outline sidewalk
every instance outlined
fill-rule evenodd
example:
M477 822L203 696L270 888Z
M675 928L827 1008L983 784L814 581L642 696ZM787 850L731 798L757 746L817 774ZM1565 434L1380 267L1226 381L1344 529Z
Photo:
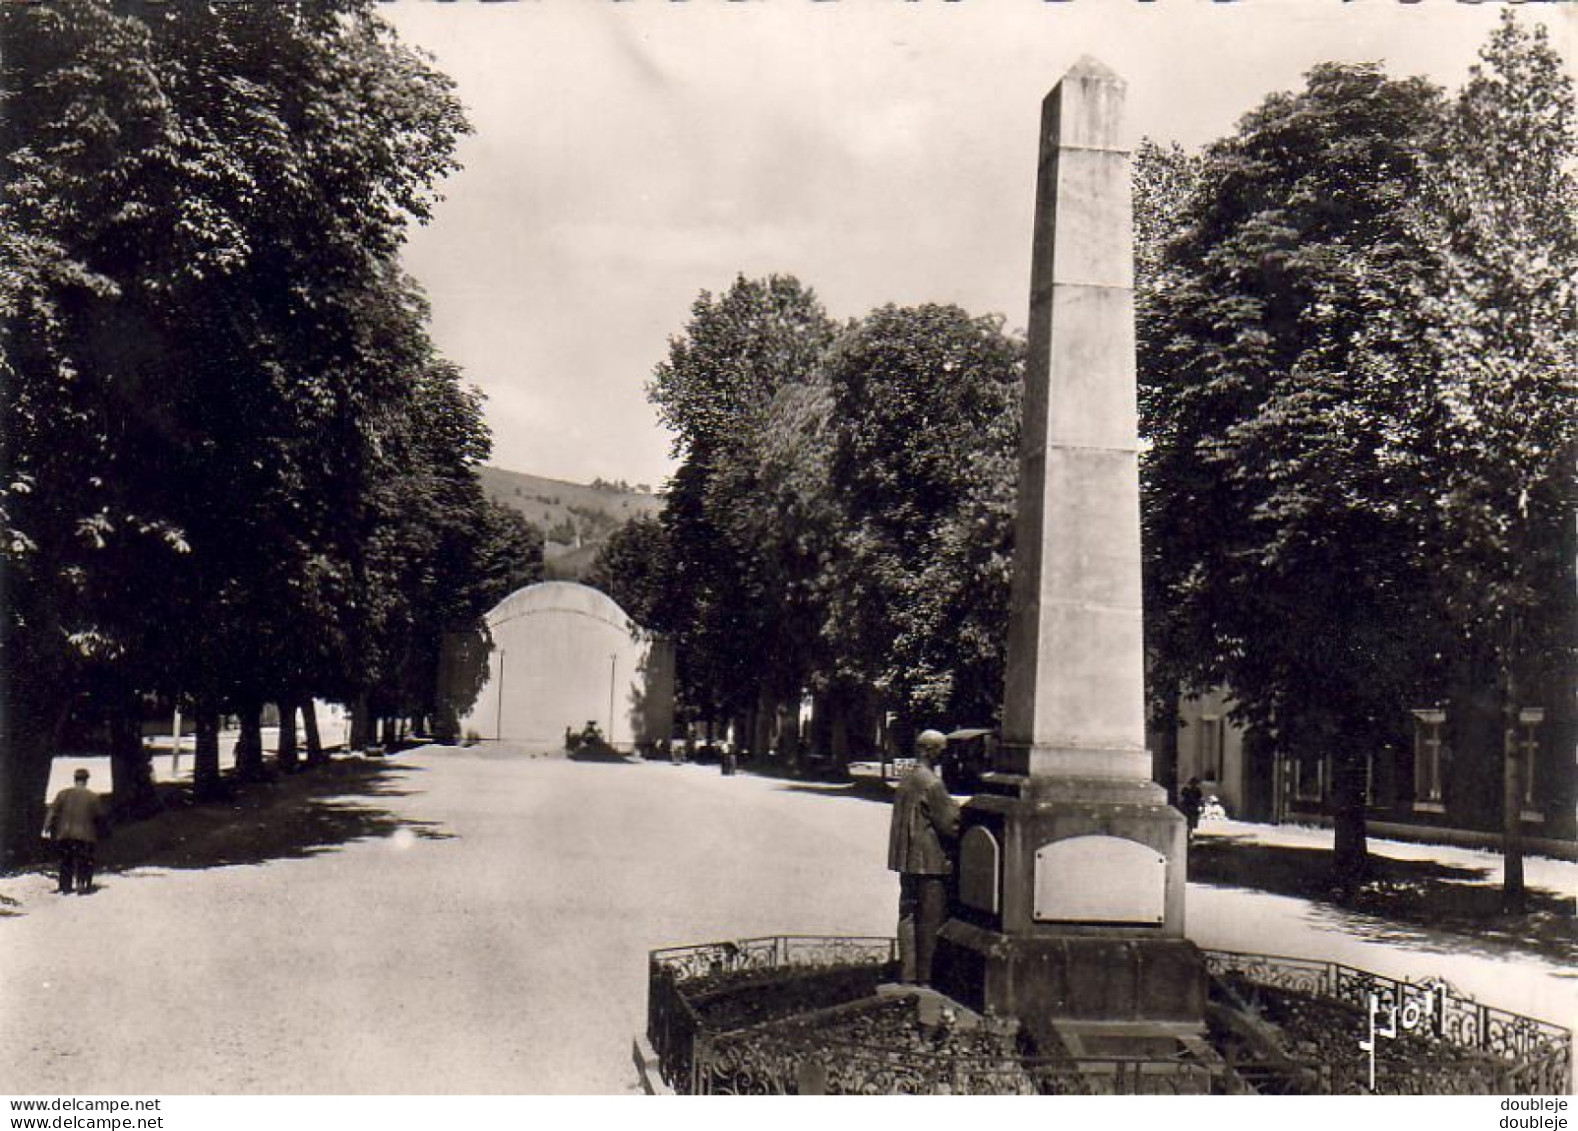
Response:
M1498 851L1441 844L1379 838L1372 835L1366 839L1370 856L1402 861L1428 861L1462 869L1486 872L1483 882L1499 886L1502 881L1503 858ZM1231 838L1269 847L1332 850L1334 831L1327 827L1288 824L1274 825L1227 819L1203 821L1195 834L1197 843L1215 838ZM1578 892L1578 862L1532 854L1525 854L1525 878L1528 886L1571 897Z
M182 737L180 751L174 749L170 734L148 736L144 741L151 751L151 763L155 781L159 783L191 783L193 770L195 739L189 735ZM112 788L111 760L107 753L99 756L61 755L54 758L46 796L52 798L60 790L72 785L75 771L82 767L90 772L90 789L107 794ZM344 748L348 735L348 718L343 713L319 712L320 740L326 749ZM233 729L222 731L219 736L220 771L227 772L234 767L234 750L239 731ZM272 760L278 749L279 727L263 727L262 743L266 758ZM305 731L298 727L298 754L305 758L306 744Z
M1345 893L1333 889L1329 875L1333 834L1330 829L1215 820L1202 823L1189 849L1190 933L1216 934L1219 928L1198 914L1228 895L1246 892L1262 899L1265 912L1285 904L1299 910L1295 918L1323 926L1356 943L1380 943L1394 951L1417 954L1416 968L1448 977L1459 956L1474 955L1504 963L1537 963L1554 976L1569 979L1578 968L1578 936L1574 894L1578 889L1578 863L1534 855L1525 859L1526 911L1514 915L1502 911L1503 861L1498 854L1485 850L1370 838L1367 879L1355 892ZM1530 992L1505 1003L1506 1007L1571 1026L1578 1013L1572 994L1562 1012L1552 1016L1549 993ZM1235 925L1261 937L1260 951L1279 952L1276 925L1270 921ZM1479 995L1496 1002L1507 986L1494 976L1478 986Z

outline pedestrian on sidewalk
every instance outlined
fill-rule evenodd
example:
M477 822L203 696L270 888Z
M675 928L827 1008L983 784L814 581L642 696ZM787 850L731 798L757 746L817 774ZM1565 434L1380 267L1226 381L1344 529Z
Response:
M76 771L73 786L59 792L49 807L45 827L45 835L56 842L60 855L59 894L71 894L74 890L81 895L92 890L96 845L104 825L104 815L98 795L86 787L90 772L84 768Z
M898 938L902 982L930 986L937 934L947 911L946 879L952 867L943 842L957 834L960 810L934 771L947 742L939 731L927 729L916 738L916 762L900 782L894 801L890 830L889 869L899 873L900 883Z
M1188 836L1192 836L1198 826L1204 805L1203 791L1198 777L1191 777L1186 785L1179 792L1179 808L1186 820Z

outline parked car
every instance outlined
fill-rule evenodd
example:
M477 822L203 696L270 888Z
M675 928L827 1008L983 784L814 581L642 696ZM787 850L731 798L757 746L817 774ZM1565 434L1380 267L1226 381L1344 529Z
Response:
M997 743L996 733L986 728L962 728L945 735L947 742L940 764L940 775L946 788L953 794L973 794L980 789L982 775L993 768Z

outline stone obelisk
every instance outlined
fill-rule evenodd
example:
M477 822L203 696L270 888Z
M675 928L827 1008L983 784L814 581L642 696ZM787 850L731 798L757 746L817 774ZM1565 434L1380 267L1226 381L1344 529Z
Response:
M1121 139L1124 83L1088 56L1069 71L1043 103L1032 266L1029 332L1002 748L985 790L965 807L956 896L938 951L941 988L966 1004L1016 1016L1028 1025L1089 1048L1107 1034L1122 1047L1200 1026L1204 989L1198 951L1182 937L1186 839L1184 822L1151 779L1145 729L1130 161Z

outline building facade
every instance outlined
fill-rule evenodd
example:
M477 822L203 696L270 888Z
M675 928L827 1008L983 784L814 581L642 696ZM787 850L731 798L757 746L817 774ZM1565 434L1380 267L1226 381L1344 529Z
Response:
M1514 725L1508 727L1492 682L1464 679L1443 699L1414 708L1398 724L1399 741L1365 752L1368 824L1375 833L1493 846L1499 843L1503 826L1506 762L1509 747L1518 779L1519 816L1523 837L1535 847L1566 853L1578 833L1578 701L1555 680L1528 680L1525 698L1537 700L1516 705ZM1322 823L1331 820L1333 775L1332 754L1300 757L1276 749L1273 743L1233 722L1231 695L1221 690L1179 703L1177 780L1197 777L1208 794L1216 794L1230 816L1252 821Z

